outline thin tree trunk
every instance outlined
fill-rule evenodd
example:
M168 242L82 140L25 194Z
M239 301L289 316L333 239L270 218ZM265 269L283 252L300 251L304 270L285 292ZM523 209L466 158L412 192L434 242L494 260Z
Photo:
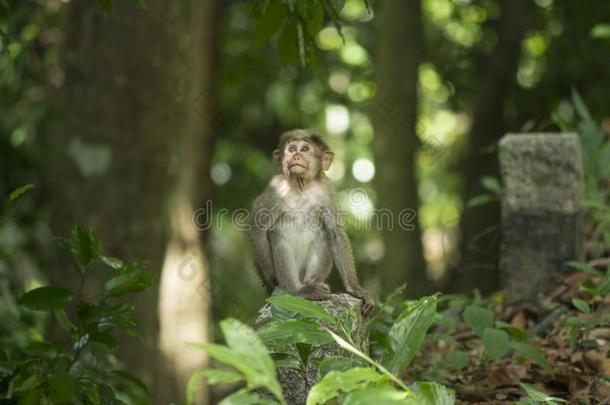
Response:
M186 97L186 124L178 142L177 176L169 205L170 233L163 265L159 306L160 320L160 343L169 377L161 383L166 391L162 404L171 401L184 403L184 393L189 379L196 370L202 368L208 360L205 353L187 346L187 342L208 342L211 335L209 327L212 302L208 266L203 247L204 235L197 227L194 218L196 210L210 207L205 203L211 199L212 185L209 178L210 166L215 140L213 132L216 100L216 90L214 86L216 71L220 2L216 0L196 1L192 7L189 69L192 75L188 81L191 93ZM196 403L203 404L207 402L207 390L201 381Z
M504 111L510 90L514 84L520 57L521 44L526 28L527 14L525 0L501 1L501 16L498 22L498 40L495 48L487 60L486 66L479 83L478 97L475 108L472 128L469 135L469 146L463 162L465 177L465 184L462 196L465 205L473 197L485 192L480 185L481 177L486 176L499 177L497 157L497 143L505 131ZM464 209L460 223L461 238L460 247L460 268L453 273L450 289L454 291L468 292L477 287L486 294L498 288L498 265L500 209L499 204L488 204L481 206Z
M430 291L431 285L426 276L426 265L423 258L420 228L417 217L412 218L412 214L420 207L417 192L415 155L420 144L416 133L418 67L421 55L422 31L420 0L379 2L374 21L377 34L375 56L375 76L377 91L373 105L373 121L375 129L374 150L376 168L375 183L377 195L377 208L390 211L394 217L389 230L385 224L382 234L385 253L378 272L384 291L391 290L406 281L408 295L417 296Z

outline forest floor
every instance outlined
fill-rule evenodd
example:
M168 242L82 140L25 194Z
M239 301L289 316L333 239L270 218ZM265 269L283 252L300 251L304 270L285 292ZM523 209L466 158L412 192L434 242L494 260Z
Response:
M456 390L458 404L511 404L528 398L523 391L530 387L547 394L546 398L540 397L543 403L610 404L610 294L596 294L592 288L603 288L607 290L610 285L610 277L579 271L564 278L535 305L526 303L510 305L503 304L501 297L489 308L494 315L496 327L500 326L510 334L510 339L515 342L504 355L492 360L486 355L489 348L484 338L480 338L466 322L449 306L442 316L448 316L457 321L449 333L432 336L412 370L420 377L433 376L444 381ZM529 399L536 395L530 392Z

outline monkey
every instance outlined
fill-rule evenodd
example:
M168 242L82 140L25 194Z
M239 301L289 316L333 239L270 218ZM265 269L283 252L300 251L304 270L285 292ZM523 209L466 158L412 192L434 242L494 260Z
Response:
M308 129L296 129L284 133L280 136L278 148L272 152L272 160L278 172L271 180L263 193L254 200L247 233L247 240L254 259L255 268L268 294L278 287L291 294L311 300L324 300L329 298L331 292L326 280L331 272L333 260L339 272L347 293L362 300L361 312L366 316L374 309L374 302L370 293L360 286L348 237L343 227L338 221L338 211L335 194L324 172L330 168L334 154L321 136Z

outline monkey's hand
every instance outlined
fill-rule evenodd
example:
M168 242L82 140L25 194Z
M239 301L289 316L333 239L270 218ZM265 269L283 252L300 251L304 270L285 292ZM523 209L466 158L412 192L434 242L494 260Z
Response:
M297 295L307 299L314 300L327 300L330 296L330 290L329 286L325 283L321 282L309 282L297 292Z
M347 292L351 295L362 300L362 304L361 311L363 316L368 316L372 311L375 307L375 303L370 293L364 289L360 287L353 289L351 289Z

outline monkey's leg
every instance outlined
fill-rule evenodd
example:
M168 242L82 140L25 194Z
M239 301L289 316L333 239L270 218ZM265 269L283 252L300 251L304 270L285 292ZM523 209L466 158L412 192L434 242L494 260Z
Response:
M275 238L276 240L272 244L273 268L274 266L275 277L278 283L279 287L292 294L297 294L303 286L298 276L298 271L293 252L290 250L290 246L280 238Z
M328 299L331 292L329 286L324 282L330 273L332 264L331 257L326 238L320 234L314 241L309 250L302 275L302 280L305 285L301 292L304 297L314 300L321 300Z

